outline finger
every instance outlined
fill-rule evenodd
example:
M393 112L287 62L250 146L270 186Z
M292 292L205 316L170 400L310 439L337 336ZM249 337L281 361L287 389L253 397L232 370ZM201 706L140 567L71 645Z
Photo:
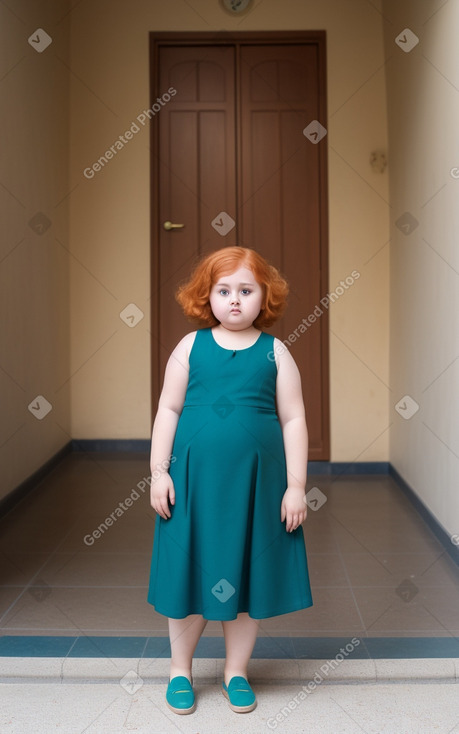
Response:
M157 514L159 516L164 519L167 519L164 516L163 510L158 506L158 508L154 510Z
M166 498L162 500L161 505L161 512L164 519L168 519L170 516L170 512L167 501L167 498Z
M159 503L156 499L153 506L156 513L158 515L162 516L162 509Z
M160 516L161 517L163 516L162 511L158 503L155 503L154 509L155 509L156 514Z
M174 504L176 495L175 494L175 489L174 484L172 479L170 479L169 492L169 496L171 504Z

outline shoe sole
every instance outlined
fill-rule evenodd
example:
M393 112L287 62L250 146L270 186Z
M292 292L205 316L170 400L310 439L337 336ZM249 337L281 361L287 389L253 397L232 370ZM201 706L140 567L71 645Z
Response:
M234 711L238 713L244 713L252 711L257 705L257 701L256 700L251 704L247 706L236 706L231 703L228 692L222 687L222 691L223 695L227 698L230 708Z
M194 712L196 708L196 700L193 705L187 709L181 709L173 707L166 699L166 703L170 710L177 714L182 715L190 714Z

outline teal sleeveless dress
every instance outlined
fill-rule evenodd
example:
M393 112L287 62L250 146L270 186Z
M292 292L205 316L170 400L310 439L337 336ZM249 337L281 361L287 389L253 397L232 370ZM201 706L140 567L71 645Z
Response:
M208 620L234 620L241 611L256 619L272 617L313 606L302 525L289 534L281 520L281 502L288 483L282 432L275 405L277 367L273 355L273 336L262 331L252 347L235 350L226 349L216 343L210 327L197 330L189 358L189 378L184 405L176 430L169 473L174 483L176 497L174 506L169 503L171 517L166 520L156 514L149 586L147 599L160 614L173 618L183 618L191 614L199 614Z

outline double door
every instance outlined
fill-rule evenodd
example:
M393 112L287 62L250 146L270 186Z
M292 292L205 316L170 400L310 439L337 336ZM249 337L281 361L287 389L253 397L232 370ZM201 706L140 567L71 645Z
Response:
M198 255L234 244L255 248L285 275L291 288L286 313L268 332L287 342L301 372L308 427L310 460L330 460L329 399L328 312L319 302L328 292L327 136L317 126L316 120L326 129L325 34L320 32L292 33L151 34L150 52L152 104L159 98L152 121L151 171L152 252L152 397L155 410L168 357L175 344L194 327L186 320L173 296L178 283L186 279Z

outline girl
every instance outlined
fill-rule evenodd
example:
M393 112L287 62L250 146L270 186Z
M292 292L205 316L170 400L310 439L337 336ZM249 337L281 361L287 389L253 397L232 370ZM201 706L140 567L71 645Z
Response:
M236 246L223 248L203 257L186 283L175 294L186 316L202 327L182 338L169 357L152 433L151 470L167 467L151 485L151 501L156 517L148 601L168 619L171 653L170 679L166 695L167 706L180 715L196 710L191 669L194 650L209 619L222 621L226 652L222 690L234 712L248 712L256 707L256 698L247 678L247 667L255 644L259 620L309 607L312 601L302 524L308 515L305 497L308 437L299 370L280 340L261 330L277 321L285 308L288 284L278 271L253 249Z

